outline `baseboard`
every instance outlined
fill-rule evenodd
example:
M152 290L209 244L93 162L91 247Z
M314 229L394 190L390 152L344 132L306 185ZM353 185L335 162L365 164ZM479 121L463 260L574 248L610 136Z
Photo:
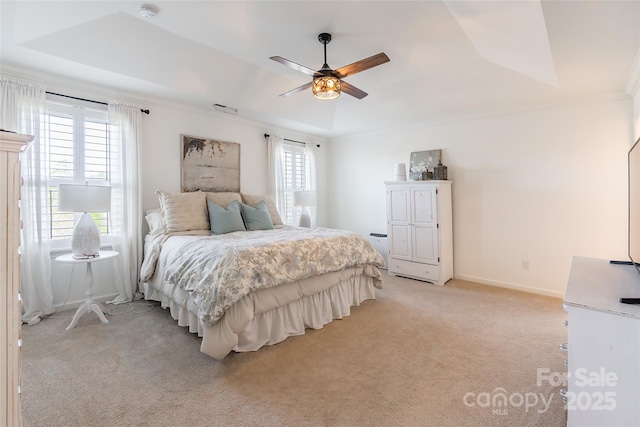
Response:
M487 285L510 289L520 291L557 298L562 299L564 298L564 294L559 292L549 291L517 284L492 280L487 279L478 277L460 274L454 274L454 278L457 279L474 282Z
M82 300L70 301L66 302L66 304L60 304L54 305L55 311L58 312L69 310L73 310L77 309L80 305L86 301L85 299L80 299ZM105 303L106 301L110 301L116 298L119 294L116 293L114 294L105 295L101 296L93 297L94 300L100 303Z

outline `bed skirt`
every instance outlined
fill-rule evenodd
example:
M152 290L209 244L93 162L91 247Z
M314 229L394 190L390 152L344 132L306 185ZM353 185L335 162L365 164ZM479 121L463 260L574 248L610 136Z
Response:
M213 325L205 324L200 320L195 306L186 293L167 283L162 284L143 282L142 289L146 299L160 301L162 308L169 308L171 316L183 327L188 327L191 333L196 333L202 338L201 351L216 359L223 359L230 351L243 352L254 351L266 345L278 344L290 336L304 335L306 328L320 329L327 323L350 315L350 309L368 299L375 299L374 278L364 272L362 267L349 270L321 275L272 288L258 290L244 297L226 311L225 315Z

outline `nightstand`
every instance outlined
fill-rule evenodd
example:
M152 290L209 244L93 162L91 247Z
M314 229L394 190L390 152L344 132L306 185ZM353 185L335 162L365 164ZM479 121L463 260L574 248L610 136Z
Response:
M70 330L74 327L81 316L86 313L92 311L96 313L100 320L104 323L108 323L109 322L104 315L106 310L103 305L93 300L93 276L91 264L95 262L105 261L116 257L120 254L116 251L100 251L98 256L93 258L81 259L73 258L72 254L68 254L59 256L54 260L57 262L69 264L86 264L86 274L85 279L86 293L85 291L86 301L79 307L74 315L72 320L66 330Z

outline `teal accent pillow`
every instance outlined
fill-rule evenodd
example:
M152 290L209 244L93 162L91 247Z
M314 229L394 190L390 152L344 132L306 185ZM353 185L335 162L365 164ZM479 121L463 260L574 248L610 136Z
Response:
M255 208L242 203L240 205L246 229L251 231L256 230L269 230L274 228L266 203L264 201L260 201Z
M211 232L215 235L224 234L235 231L245 231L246 229L241 214L240 205L238 201L234 199L225 209L211 202L208 202L208 207Z

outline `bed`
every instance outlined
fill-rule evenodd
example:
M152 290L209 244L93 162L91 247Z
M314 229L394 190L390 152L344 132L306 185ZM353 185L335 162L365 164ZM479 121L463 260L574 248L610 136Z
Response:
M233 193L175 193L158 192L161 208L147 213L150 231L145 238L144 258L141 269L141 290L147 300L159 301L177 322L202 338L201 351L215 359L222 359L231 352L255 351L264 346L278 343L291 336L304 334L306 328L320 329L326 324L350 315L351 308L369 299L375 299L375 288L382 288L380 268L385 261L366 239L352 232L317 227L310 229L283 225L272 197ZM219 217L234 217L235 225L220 224ZM240 228L234 209L239 209L245 229ZM268 224L252 221L252 215L265 219Z

